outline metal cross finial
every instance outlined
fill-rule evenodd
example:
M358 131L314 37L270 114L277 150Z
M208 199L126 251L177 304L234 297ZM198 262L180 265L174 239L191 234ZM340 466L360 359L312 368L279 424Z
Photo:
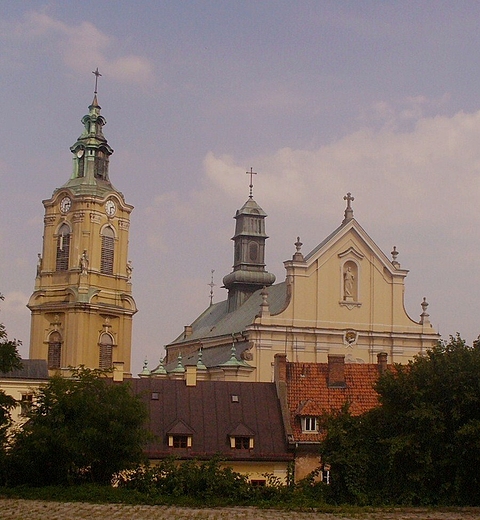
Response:
M213 275L215 271L215 270L212 269L211 272L211 280L209 284L206 285L210 286L210 305L213 305L213 300L214 292L213 288L217 285L214 283L214 279Z
M249 198L252 199L253 197L253 175L255 175L258 173L254 172L253 173L253 168L252 166L249 172L248 170L245 174L250 175L250 182L249 189L250 187Z
M347 209L351 209L351 202L355 200L354 197L352 197L350 192L349 191L345 197L344 195L344 200L348 201L347 202Z
M102 76L103 75L99 73L98 66L95 71L92 71L92 73L96 76L95 83L95 87L94 94L97 94L98 78Z

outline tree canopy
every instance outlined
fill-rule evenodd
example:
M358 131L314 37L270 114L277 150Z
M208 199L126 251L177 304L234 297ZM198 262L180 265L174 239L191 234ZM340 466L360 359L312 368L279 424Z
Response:
M8 484L27 484L34 485L67 484L85 481L101 483L108 483L116 472L133 467L143 460L143 448L147 435L145 425L147 414L146 409L140 398L134 395L127 383L114 383L106 377L106 372L81 367L74 370L71 378L55 376L36 393L34 403L24 428L15 435L8 456Z
M480 471L480 340L469 347L458 334L447 342L442 342L407 365L397 365L381 377L376 385L380 406L359 417L353 417L345 410L325 418L324 424L328 432L322 447L322 458L331 464L332 491L339 501L364 503L446 504L480 505Z
M7 373L15 369L21 368L22 364L20 356L18 352L18 348L21 343L16 340L9 340L4 324L0 322L0 373ZM11 423L11 417L10 412L17 404L14 398L8 395L2 390L0 390L0 450L3 450L4 445L6 438L6 432ZM0 301L5 298L0 293Z

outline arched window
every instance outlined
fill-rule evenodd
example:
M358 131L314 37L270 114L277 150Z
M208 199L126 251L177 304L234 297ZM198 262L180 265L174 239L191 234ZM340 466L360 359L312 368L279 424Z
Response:
M56 261L56 271L67 271L69 267L69 261L70 239L70 227L65 223L61 225L61 226L58 232L57 242Z
M104 274L113 274L114 252L114 230L109 226L103 229L102 236L101 261L101 272Z
M49 337L48 344L48 369L59 369L61 366L61 354L62 346L61 335L57 332L52 332Z
M103 333L100 338L99 347L100 347L99 356L99 367L102 369L110 369L113 365L113 339L111 335L106 333Z

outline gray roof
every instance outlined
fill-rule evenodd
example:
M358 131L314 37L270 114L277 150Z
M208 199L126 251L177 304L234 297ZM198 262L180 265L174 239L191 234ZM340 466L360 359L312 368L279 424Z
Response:
M22 359L22 368L13 370L9 372L0 372L0 379L13 379L17 380L21 379L40 380L48 380L48 371L47 364L46 360L40 359Z
M202 350L202 362L207 368L218 367L227 363L232 359L232 348L230 344L214 347L210 347ZM235 350L236 366L242 366L249 367L248 363L242 360L242 353L250 346L248 342L241 341L239 342L235 342ZM197 365L199 358L199 350L182 358L182 367ZM169 373L176 368L179 360L176 359L164 367L168 373Z
M261 293L263 289L259 289L249 297L247 301L237 309L229 313L227 312L228 304L227 300L209 306L192 324L192 333L186 338L181 335L170 344L179 344L199 339L228 335L244 331L248 325L252 324L256 315L259 314L262 301ZM286 281L267 288L269 308L271 314L277 314L283 310L287 302L287 290Z

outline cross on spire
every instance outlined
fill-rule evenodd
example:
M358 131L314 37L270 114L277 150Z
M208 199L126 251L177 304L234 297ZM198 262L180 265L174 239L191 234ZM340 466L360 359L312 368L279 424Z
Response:
M355 200L354 197L352 197L350 192L349 191L345 197L344 195L344 200L348 201L347 202L347 209L351 209L351 202Z
M95 82L95 87L94 94L97 94L98 78L102 76L103 75L99 73L98 66L95 71L92 71L92 72L95 76L96 77Z
M345 210L343 223L347 222L353 218L353 210L351 206L351 202L355 200L353 196L352 196L350 192L348 192L346 196L342 198L347 202L347 206Z
M253 168L252 166L249 172L248 170L245 174L250 175L250 182L249 189L250 187L249 198L252 199L253 197L253 175L256 175L257 173L258 172L253 172Z
M215 270L212 269L211 272L211 280L209 284L206 285L210 286L210 305L213 305L214 288L216 285L214 282L214 274Z

